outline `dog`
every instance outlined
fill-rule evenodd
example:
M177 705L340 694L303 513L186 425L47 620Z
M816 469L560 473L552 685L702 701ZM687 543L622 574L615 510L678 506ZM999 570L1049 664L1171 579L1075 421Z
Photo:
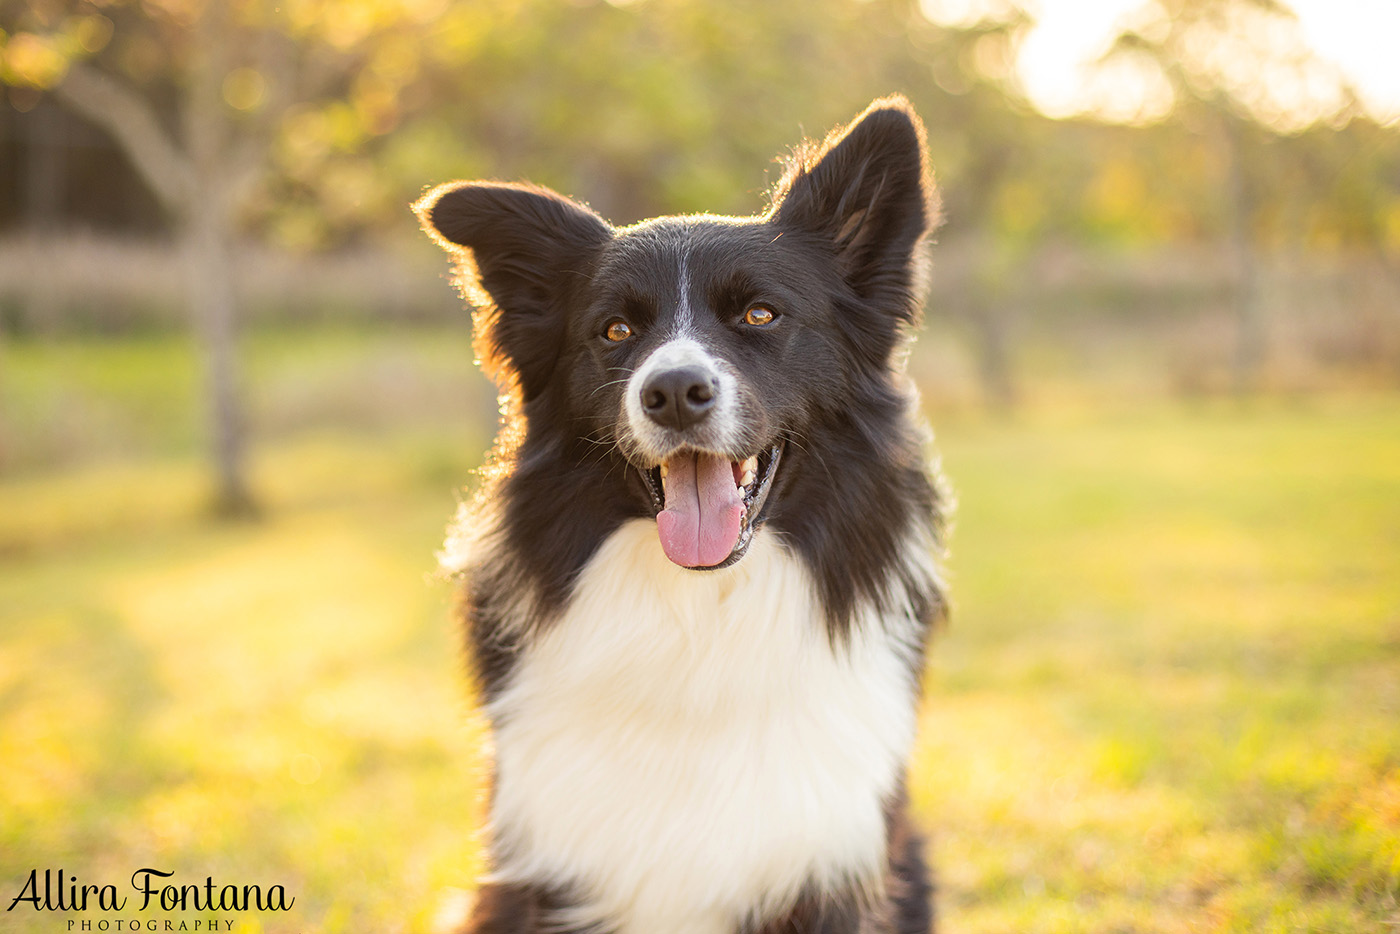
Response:
M903 350L920 315L925 243L938 215L922 124L905 98L880 98L850 124L794 151L762 217L670 216L617 229L586 207L539 186L493 182L447 183L414 205L423 228L456 258L457 281L473 313L478 361L502 389L502 427L477 494L464 505L449 532L442 563L465 580L463 607L470 660L494 741L489 863L466 929L477 934L839 934L924 934L932 929L931 889L918 837L907 819L903 776L914 738L925 644L946 605L939 574L945 495L929 464L914 391L902 374Z

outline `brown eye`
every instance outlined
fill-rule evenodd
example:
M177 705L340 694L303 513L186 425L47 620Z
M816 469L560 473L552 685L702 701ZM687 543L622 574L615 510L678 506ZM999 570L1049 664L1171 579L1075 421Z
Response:
M743 319L746 324L757 327L762 327L770 324L775 320L776 316L769 308L757 305L748 309Z
M629 338L632 334L631 328L624 322L620 320L614 320L606 328L605 335L608 340L612 342L622 342Z

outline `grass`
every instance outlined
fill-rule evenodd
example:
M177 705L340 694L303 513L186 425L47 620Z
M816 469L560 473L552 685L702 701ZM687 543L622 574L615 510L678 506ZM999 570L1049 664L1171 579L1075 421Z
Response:
M960 500L950 572L956 604L952 626L935 641L910 791L939 876L943 932L1385 931L1400 924L1400 396L1370 395L1237 404L1034 407L1008 420L953 413L940 425L939 446ZM159 402L157 439L0 477L0 892L13 899L31 869L55 869L127 892L132 871L145 865L176 872L176 883L284 884L297 901L289 913L223 913L241 932L435 931L435 918L479 872L485 734L460 677L449 586L431 577L432 555L459 484L484 446L477 402L447 403L460 344L410 336L391 346L385 386L410 386L394 405L437 399L438 415L418 422L373 416L344 430L308 429L386 359L346 336L251 345L264 413L293 397L313 400L260 445L254 475L268 514L258 523L214 526L203 519L204 478L181 398L160 398L151 369L177 373L188 364L171 348L67 350L68 391L27 348L10 349L0 381L59 411L53 392L86 392L84 398ZM37 914L23 904L5 916L7 931L52 932L69 919L130 918L134 913ZM113 355L134 375L111 376ZM197 918L151 911L136 918Z
M189 338L178 332L154 332L117 339L99 337L0 340L0 478L120 458L149 462L153 454L168 459L199 452L207 445L200 362ZM251 434L265 441L300 435L327 425L364 432L410 429L430 430L445 438L465 425L475 430L495 409L488 383L469 366L474 353L465 319L454 326L404 327L374 331L353 327L283 327L255 330L243 341L241 394Z
M1132 414L1041 418L944 432L945 463L962 495L952 570L960 608L949 634L935 646L923 740L912 786L920 815L933 832L949 929L966 931L1375 931L1400 922L1400 406L1390 397L1253 408L1157 409Z

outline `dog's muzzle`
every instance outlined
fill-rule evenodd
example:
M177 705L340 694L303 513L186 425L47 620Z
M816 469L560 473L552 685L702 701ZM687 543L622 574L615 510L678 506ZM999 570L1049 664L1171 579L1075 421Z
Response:
M775 440L759 446L741 423L738 383L735 376L697 340L681 337L660 345L632 376L626 391L625 404L628 433L640 468L656 513L660 543L670 561L685 568L708 569L731 565L744 554L756 528L782 448Z

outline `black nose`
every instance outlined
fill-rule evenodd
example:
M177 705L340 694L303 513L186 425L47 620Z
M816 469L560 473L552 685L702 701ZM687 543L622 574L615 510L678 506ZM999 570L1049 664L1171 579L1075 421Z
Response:
M657 372L648 377L641 388L641 403L647 415L657 424L676 430L683 430L705 419L715 404L716 380L707 369L697 366L683 366Z

